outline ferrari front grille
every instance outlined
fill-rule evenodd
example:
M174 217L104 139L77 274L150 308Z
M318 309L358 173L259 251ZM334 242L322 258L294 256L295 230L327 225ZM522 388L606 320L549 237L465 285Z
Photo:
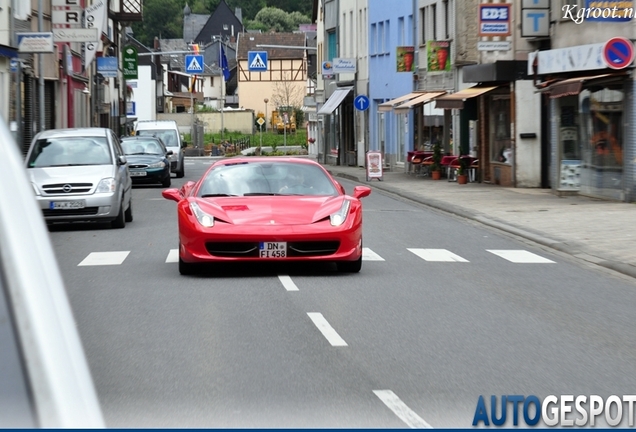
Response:
M210 255L220 257L251 258L255 258L259 257L259 242L206 242L206 249ZM304 241L300 242L287 242L287 256L296 258L303 257L328 256L336 253L340 246L340 241Z
M341 242L335 241L309 241L305 242L292 242L288 243L288 257L299 257L320 256L331 255L337 252Z
M256 242L206 242L206 248L210 255L221 257L259 257L259 244Z

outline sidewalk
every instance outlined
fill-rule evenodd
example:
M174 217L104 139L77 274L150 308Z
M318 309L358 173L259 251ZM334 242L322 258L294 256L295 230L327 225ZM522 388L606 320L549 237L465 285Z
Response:
M452 214L458 215L522 237L590 262L636 278L636 231L633 227L636 221L636 205L602 200L580 196L557 197L550 190L538 189L507 188L489 184L473 183L462 185L442 179L435 181L427 177L417 177L401 172L384 172L384 181L372 180L367 182L365 168L325 165L326 169L335 177L341 177L371 186Z

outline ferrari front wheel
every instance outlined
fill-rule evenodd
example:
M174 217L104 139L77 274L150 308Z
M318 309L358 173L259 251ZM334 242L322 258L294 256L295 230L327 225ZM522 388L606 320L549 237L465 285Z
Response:
M337 262L337 267L338 271L348 273L356 273L360 272L362 265L362 255L358 260L354 261L343 261Z
M179 259L179 271L181 275L190 275L195 274L197 269L197 265L192 263L187 263L182 260L180 256Z

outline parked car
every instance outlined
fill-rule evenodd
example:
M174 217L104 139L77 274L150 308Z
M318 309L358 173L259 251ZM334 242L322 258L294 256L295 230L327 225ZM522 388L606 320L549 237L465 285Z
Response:
M7 186L0 189L0 428L17 429L36 427L74 429L105 427L94 385L51 242L40 210L33 196L32 187L25 172L22 156L4 121L0 121L0 183Z
M160 138L164 143L167 149L174 152L170 159L171 167L171 172L175 173L177 178L182 178L185 174L185 154L184 149L187 145L183 140L178 128L176 121L172 120L159 120L155 121L148 120L138 121L135 125L134 136L154 136Z
M118 139L109 128L79 128L50 130L38 133L33 139L26 158L26 169L38 202L47 222L97 221L111 222L113 228L124 228L126 223L133 221L132 194L132 183L126 157Z
M362 264L362 211L360 198L370 195L371 189L365 186L355 186L353 196L346 195L343 187L318 163L305 159L287 158L251 157L226 159L214 163L197 182L188 182L180 189L167 189L162 192L164 198L177 202L179 237L179 270L181 274L195 273L200 264L217 262L282 260L291 261L325 261L336 262L339 270L345 272L360 272Z
M168 150L160 138L143 136L134 136L124 138L120 141L127 159L130 173L133 183L160 183L164 187L170 187L171 183L171 174L169 157L173 154L172 150Z

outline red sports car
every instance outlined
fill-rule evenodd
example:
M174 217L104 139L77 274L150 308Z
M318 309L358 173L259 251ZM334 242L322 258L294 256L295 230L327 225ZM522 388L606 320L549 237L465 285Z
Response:
M200 264L214 262L279 260L292 261L335 261L340 272L360 272L362 263L362 211L360 198L370 195L371 189L365 186L355 186L353 196L346 195L344 188L318 163L302 158L249 157L226 159L213 164L199 181L186 183L181 189L168 189L163 191L163 197L177 202L179 233L179 270L181 274L192 274Z

